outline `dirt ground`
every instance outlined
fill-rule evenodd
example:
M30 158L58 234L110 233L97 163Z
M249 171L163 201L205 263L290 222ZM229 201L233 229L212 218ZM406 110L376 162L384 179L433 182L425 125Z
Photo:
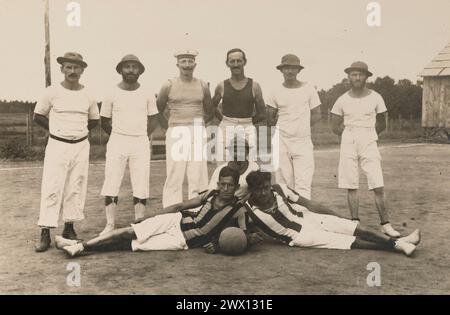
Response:
M43 162L22 163L0 162L0 205L2 221L0 232L0 293L5 294L252 294L450 294L450 247L448 243L450 235L450 145L421 145L383 146L381 150L386 187L387 206L391 209L393 225L405 234L420 226L423 239L413 259L394 253L359 250L347 251L291 248L273 243L258 244L243 256L208 255L200 249L178 252L110 252L68 259L64 253L52 247L48 252L38 254L33 251L39 235L37 223ZM345 191L337 189L338 152L336 148L316 150L316 168L313 186L313 199L332 207L342 214L348 214ZM85 211L86 220L76 225L78 235L88 240L104 227L103 199L100 195L104 166L102 161L94 161L90 167L88 193ZM154 161L151 166L151 198L147 211L154 211L161 207L161 195L165 172L164 161ZM373 195L366 190L366 180L362 179L360 195L360 216L363 222L378 229L378 218L373 202ZM119 199L118 222L121 227L127 225L133 218L130 182L126 173ZM81 268L81 287L71 287L66 284L67 266L71 262L78 262ZM381 267L381 287L369 287L365 281L370 272L366 269L369 262L377 262ZM51 235L60 234L63 228L59 227Z

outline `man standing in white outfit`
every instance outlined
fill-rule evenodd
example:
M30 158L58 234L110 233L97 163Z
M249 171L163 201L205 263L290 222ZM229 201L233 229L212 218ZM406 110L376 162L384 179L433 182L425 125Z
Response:
M311 125L320 120L321 115L319 106L321 103L316 89L308 83L297 80L297 76L304 67L300 65L300 60L296 55L288 54L282 57L281 64L276 67L283 74L284 80L283 84L278 87L273 91L268 100L268 110L269 124L273 125L275 121L279 132L279 151L271 154L279 154L279 166L275 173L277 183L284 184L298 192L304 198L311 199L311 187L314 170L313 144L311 138Z
M400 233L394 229L389 222L389 215L384 203L384 185L381 164L381 157L377 145L378 136L386 127L385 120L386 106L381 95L365 86L367 80L372 74L364 62L354 62L351 66L345 69L351 85L351 89L337 99L331 111L333 132L341 137L341 142L339 168L339 188L348 189L348 202L351 214L353 220L358 221L359 201L358 195L359 181L359 175L358 164L360 163L362 170L367 178L369 190L374 190L376 208L379 213L382 232L392 237L399 237Z
M50 246L51 241L49 229L58 227L59 212L63 212L64 227L63 236L69 239L77 239L73 226L73 222L84 220L84 207L87 189L90 145L88 139L88 134L97 124L100 117L96 101L83 85L78 82L87 65L79 53L70 52L61 57L57 57L57 62L61 64L61 71L64 75L64 81L59 84L48 87L36 106L34 112L34 121L41 126L49 131L49 140L46 147L41 192L40 212L38 224L42 229L40 243L36 248L36 252L45 252Z
M102 127L110 136L107 146L105 170L105 179L101 193L105 198L106 228L99 234L102 235L115 229L115 215L119 192L126 166L128 161L133 192L133 200L135 211L135 221L145 216L146 201L149 196L150 164L151 150L149 140L149 136L157 126L158 113L154 94L141 85L138 80L145 70L144 66L136 56L130 54L123 57L116 67L116 71L122 75L122 80L103 101L101 111L101 119Z
M157 102L158 111L163 114L167 107L169 115L168 126L166 133L166 168L167 176L163 191L163 208L183 201L182 185L186 174L188 182L188 198L192 199L208 187L208 179L206 149L206 131L204 126L213 116L211 95L208 84L194 77L193 73L196 66L195 59L199 52L189 50L185 50L175 53L177 64L180 73L179 77L167 81L162 87L158 95Z

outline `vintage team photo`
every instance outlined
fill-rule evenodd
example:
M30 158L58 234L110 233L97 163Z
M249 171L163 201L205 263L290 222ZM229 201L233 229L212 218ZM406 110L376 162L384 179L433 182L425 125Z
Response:
M3 220L0 265L1 293L10 295L39 294L259 295L344 294L397 295L450 293L448 232L450 223L450 1L363 0L337 1L139 0L117 1L97 0L0 0L0 35L2 39L0 105L0 207ZM183 300L176 309L211 309L218 305L192 304ZM254 301L259 308L269 308L270 301ZM249 302L241 307L251 309Z

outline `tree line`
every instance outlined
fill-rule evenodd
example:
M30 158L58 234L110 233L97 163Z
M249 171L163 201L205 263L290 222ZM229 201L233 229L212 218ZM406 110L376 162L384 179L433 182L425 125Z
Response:
M381 94L386 104L388 110L389 116L395 119L399 117L417 119L421 118L422 112L422 88L420 84L413 84L409 79L402 79L397 82L389 76L382 77L384 78L377 77L374 82L368 82L367 87L376 91ZM348 79L344 79L339 83L327 90L320 90L319 95L322 102L321 108L323 117L327 117L329 111L330 111L338 97L340 96L350 89L350 84Z
M373 89L382 95L386 104L390 117L395 119L400 117L417 119L421 118L422 110L422 87L418 84L413 84L410 80L402 79L397 82L388 76L382 78L377 77L374 82L368 82L367 87ZM322 103L321 109L323 118L326 118L328 114L338 97L350 89L350 85L348 79L344 79L339 83L327 90L322 89L318 92ZM30 106L35 105L35 102L11 101L4 100L0 102L0 112L26 112Z
M13 100L15 101L0 100L0 113L27 113L30 107L34 108L36 102L23 101Z

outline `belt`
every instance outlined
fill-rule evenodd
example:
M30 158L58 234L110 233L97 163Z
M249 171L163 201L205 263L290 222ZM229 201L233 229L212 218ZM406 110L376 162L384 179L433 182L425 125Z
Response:
M375 130L375 127L374 126L370 127L355 126L347 125L349 126L345 126L345 128L352 129L360 129L371 130Z
M55 136L51 134L50 133L49 137L62 142L74 144L74 143L78 143L82 141L83 141L89 137L87 136L83 137L78 139L72 140L67 139Z
M227 122L229 122L233 124L253 124L252 119L252 117L246 118L240 118L230 117L223 115L222 121Z

